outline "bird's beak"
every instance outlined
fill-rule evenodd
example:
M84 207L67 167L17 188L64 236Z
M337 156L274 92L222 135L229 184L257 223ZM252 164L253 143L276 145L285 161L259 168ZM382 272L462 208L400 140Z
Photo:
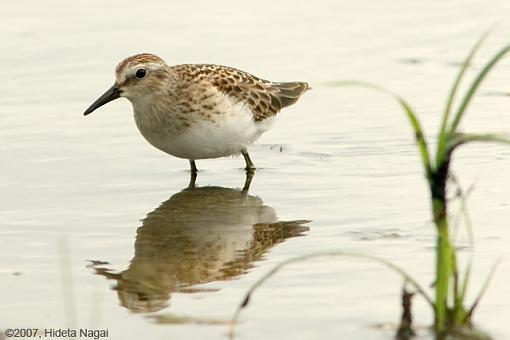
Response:
M85 116L91 113L97 109L98 108L120 97L121 92L118 88L116 84L115 84L111 87L102 95L94 102L90 106L84 113Z

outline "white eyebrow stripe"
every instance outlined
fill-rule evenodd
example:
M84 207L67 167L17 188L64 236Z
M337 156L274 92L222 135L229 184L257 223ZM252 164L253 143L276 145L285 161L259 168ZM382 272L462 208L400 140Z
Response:
M142 63L134 65L133 66L129 68L128 73L137 72L135 71L139 69L142 68L149 70L153 70L158 69L163 67L163 65L156 63L145 63L141 64Z
M134 77L136 73L136 71L142 68L148 70L148 71L155 70L159 69L163 67L161 64L155 63L139 63L141 64L136 64L130 67L125 71L125 75L124 79L127 78Z

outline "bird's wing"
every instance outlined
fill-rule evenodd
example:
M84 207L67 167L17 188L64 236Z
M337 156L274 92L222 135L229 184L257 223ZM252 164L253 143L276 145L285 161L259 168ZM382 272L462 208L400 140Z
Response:
M308 83L304 82L272 82L259 78L248 73L234 68L224 66L207 64L190 64L186 65L178 65L180 74L187 80L192 81L208 81L220 91L245 104L249 107L253 115L254 121L261 121L267 118L275 115L284 107L294 104L305 91L309 89Z

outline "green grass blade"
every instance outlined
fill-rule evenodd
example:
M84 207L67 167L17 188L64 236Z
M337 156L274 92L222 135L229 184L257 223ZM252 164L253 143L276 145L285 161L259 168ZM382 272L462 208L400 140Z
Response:
M328 85L339 86L359 86L374 90L392 97L397 101L405 113L414 131L416 140L421 156L427 179L429 182L432 172L429 153L422 127L414 111L406 100L397 94L389 90L371 83L355 81L339 81L337 82L329 82Z
M482 142L497 143L510 144L510 137L506 135L498 134L484 134L462 133L456 133L452 139L448 142L447 147L447 151L452 151L459 146L465 144L473 142Z
M469 251L469 255L465 270L461 288L459 294L455 297L456 301L455 312L455 316L456 322L461 323L465 317L464 302L467 291L470 278L474 255L474 238L472 222L467 209L467 200L469 196L473 189L473 185L469 187L466 193L462 193L461 200L461 211L463 215L465 222L468 235L468 241L470 245Z
M462 101L454 116L454 119L451 124L450 127L446 133L455 133L460 122L465 113L468 106L474 95L482 82L494 66L510 51L510 44L503 48L495 55L488 62L479 73L469 88L467 92L464 96Z
M341 251L330 251L310 254L286 260L277 265L267 273L257 280L250 288L243 298L241 302L236 309L231 320L229 334L229 338L233 338L235 334L235 326L237 323L242 309L247 307L254 292L266 281L280 270L288 265L299 262L305 261L312 258L329 257L344 256L367 259L383 264L403 277L405 281L412 285L421 296L426 300L434 311L435 308L433 301L426 292L416 280L401 268L386 260L379 257L369 255L345 252Z
M447 102L443 114L442 121L439 134L438 151L445 147L446 140L445 131L449 118L452 106L460 84L468 68L476 53L487 38L489 34L492 30L492 28L484 33L479 39L473 47L466 58L461 67L453 84L447 99ZM436 164L439 164L440 159L436 159ZM439 155L440 151L436 154Z
M500 264L501 260L498 260L492 267L490 272L488 276L485 281L483 286L471 307L467 313L466 317L469 319L473 314L479 303L487 290L499 264Z

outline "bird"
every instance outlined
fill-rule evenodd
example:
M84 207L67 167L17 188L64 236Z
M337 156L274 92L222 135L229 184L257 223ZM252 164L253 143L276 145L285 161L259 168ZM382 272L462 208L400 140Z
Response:
M294 104L310 87L307 82L274 82L257 77L247 72L231 67L212 64L189 64L169 65L162 59L154 54L144 53L129 56L116 66L114 84L85 110L84 115L88 115L100 107L116 99L125 97L132 103L135 123L142 136L154 147L166 153L179 158L189 160L192 176L196 176L197 171L196 160L233 156L242 154L246 164L245 171L253 175L255 167L246 148L272 127L277 113L283 108Z

